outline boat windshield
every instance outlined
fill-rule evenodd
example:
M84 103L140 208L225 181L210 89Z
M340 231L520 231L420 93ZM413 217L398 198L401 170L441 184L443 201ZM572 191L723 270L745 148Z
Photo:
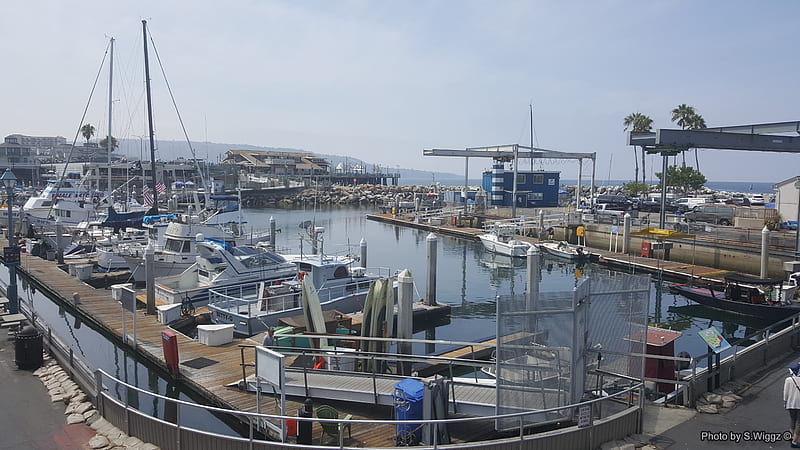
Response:
M284 258L274 253L261 249L250 247L234 247L230 249L231 254L247 268L270 266L278 265L287 262Z

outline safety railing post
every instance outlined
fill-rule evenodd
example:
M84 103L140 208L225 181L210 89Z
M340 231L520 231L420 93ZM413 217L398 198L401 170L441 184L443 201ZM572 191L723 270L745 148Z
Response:
M176 402L176 448L180 450L181 448L181 424L180 403Z

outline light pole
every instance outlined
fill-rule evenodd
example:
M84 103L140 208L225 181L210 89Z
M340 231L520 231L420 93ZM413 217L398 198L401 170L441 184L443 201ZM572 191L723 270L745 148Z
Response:
M8 241L8 246L4 250L4 262L8 269L9 273L9 282L6 293L9 300L9 312L12 314L19 314L19 309L16 279L16 267L19 263L19 250L14 241L12 208L13 208L14 189L17 179L11 169L7 168L0 178L6 188L8 196L8 229L7 233Z

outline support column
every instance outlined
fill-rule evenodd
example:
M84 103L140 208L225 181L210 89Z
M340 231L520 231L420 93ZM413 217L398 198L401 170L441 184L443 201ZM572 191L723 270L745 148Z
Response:
M661 205L659 217L659 228L664 230L666 219L666 210L667 178L667 174L668 156L662 153L662 166L661 189Z
M146 311L148 315L156 315L154 281L154 249L149 243L145 249L145 262L146 284ZM135 308L135 302L134 304L134 310Z
M769 229L765 225L761 232L761 249L760 272L760 278L768 278L768 264L769 252L768 247L769 233Z
M625 213L623 221L623 249L622 253L626 254L630 253L630 243L631 221L631 217L629 213Z
M360 257L361 267L366 268L367 266L367 244L366 239L362 237L359 244L360 250Z

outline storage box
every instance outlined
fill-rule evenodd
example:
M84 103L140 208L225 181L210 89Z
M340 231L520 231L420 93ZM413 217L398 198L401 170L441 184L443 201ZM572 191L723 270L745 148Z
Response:
M197 325L198 339L201 344L211 346L217 346L226 344L232 342L233 337L234 325L232 324L216 324L212 325Z
M155 308L157 308L158 319L159 323L166 325L179 318L181 314L181 304L170 304L168 305L159 305Z

